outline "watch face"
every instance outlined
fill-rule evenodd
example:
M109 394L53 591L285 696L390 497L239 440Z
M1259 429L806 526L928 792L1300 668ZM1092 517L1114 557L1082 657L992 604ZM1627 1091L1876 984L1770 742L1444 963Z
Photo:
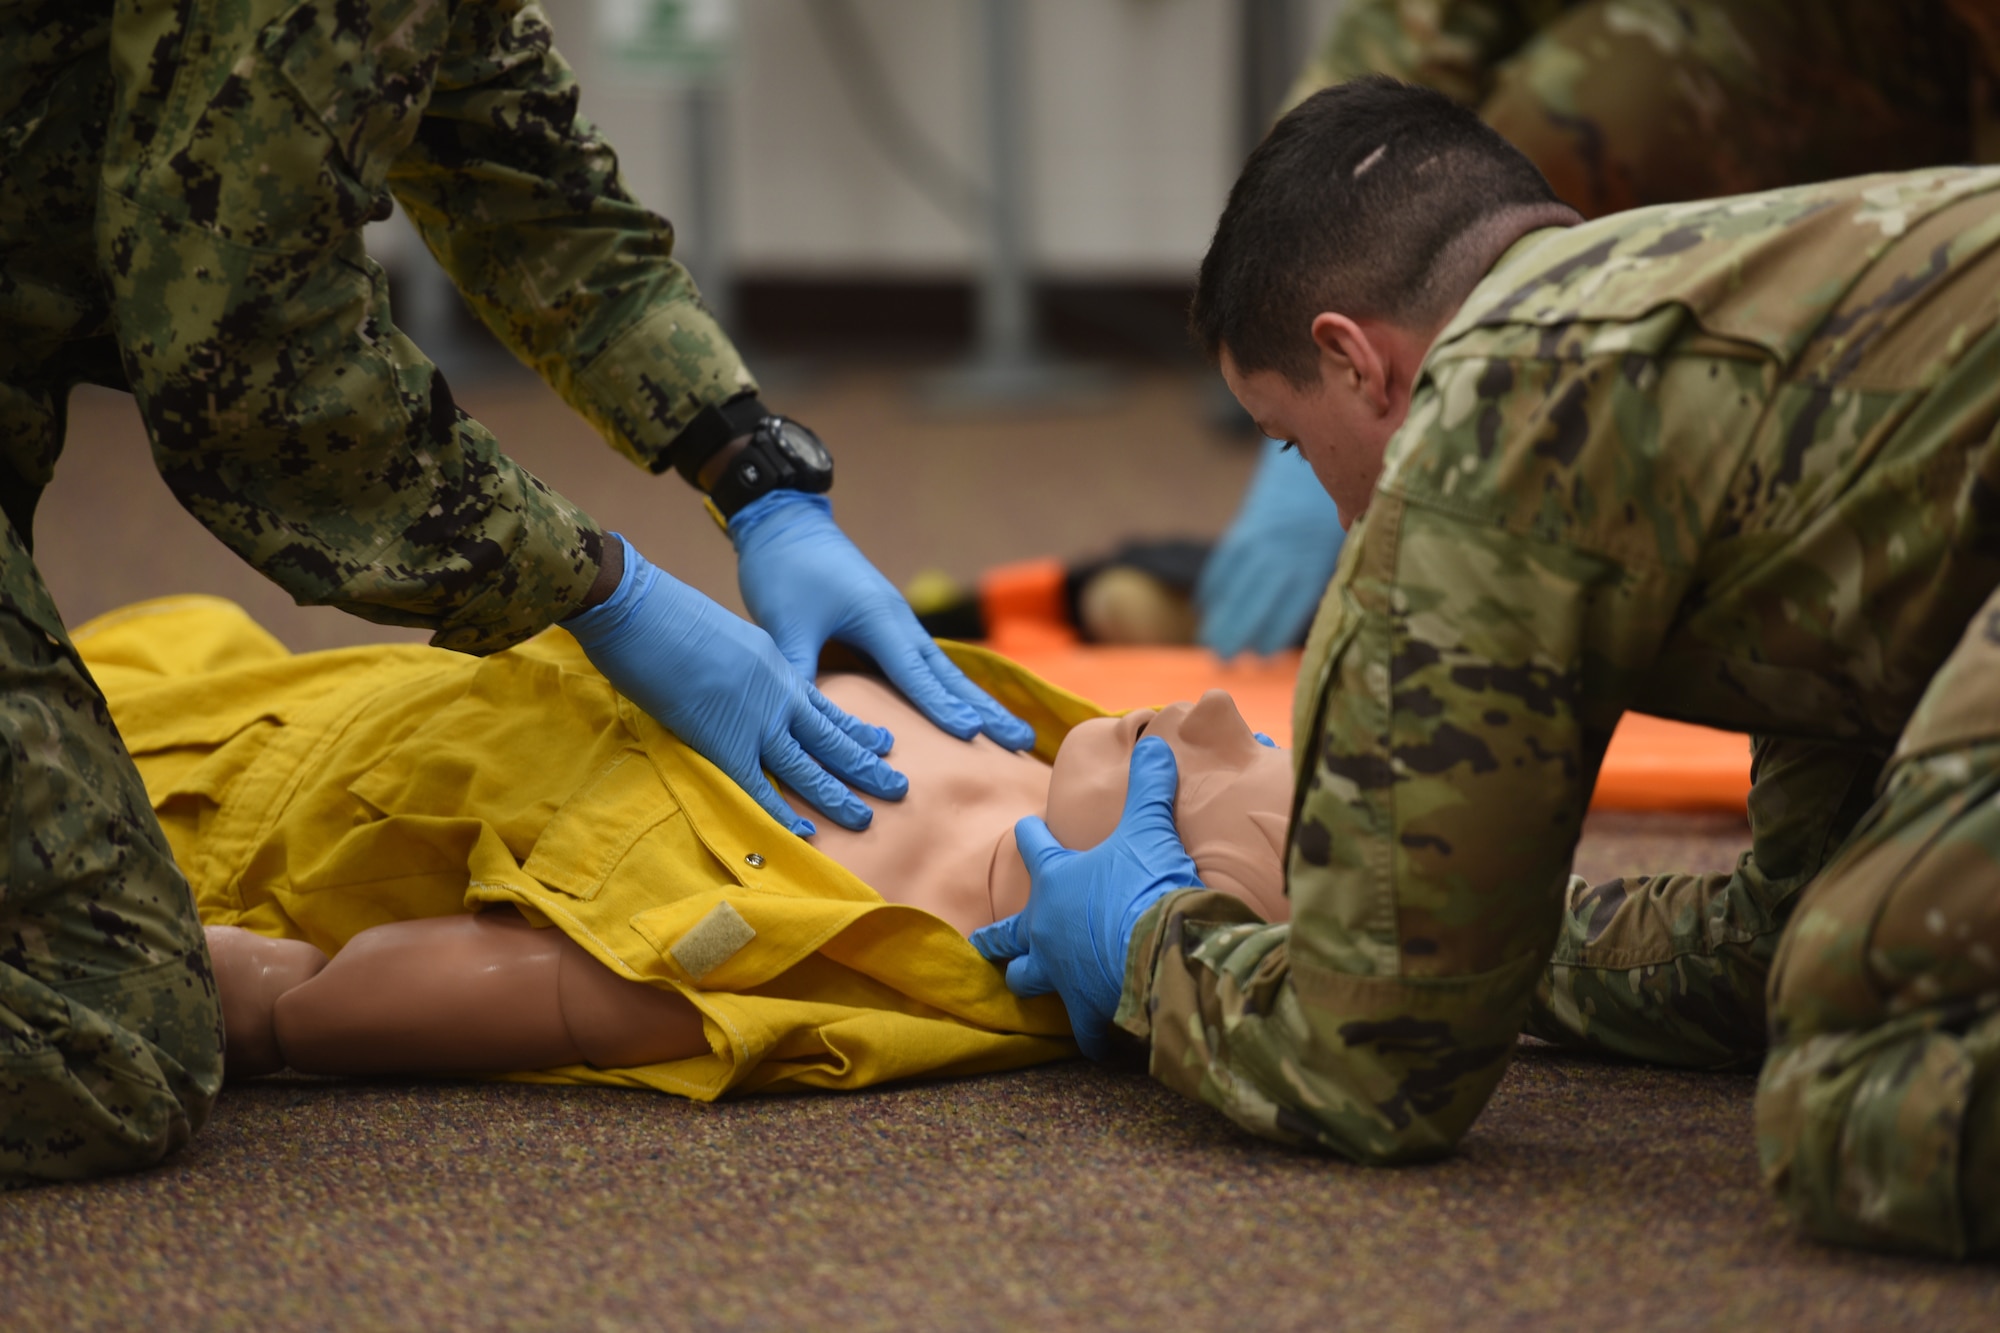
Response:
M776 442L780 450L810 474L824 475L832 471L832 460L829 453L816 435L800 423L787 419L782 419L776 435Z

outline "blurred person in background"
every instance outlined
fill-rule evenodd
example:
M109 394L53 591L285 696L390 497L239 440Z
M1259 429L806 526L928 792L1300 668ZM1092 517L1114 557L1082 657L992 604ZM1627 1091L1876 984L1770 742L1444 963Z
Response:
M1469 107L1527 155L1563 200L1588 219L1634 208L1937 164L2000 161L2000 6L1986 0L1350 0L1285 100L1287 110L1317 90L1373 73L1434 89ZM1196 591L1200 640L1226 658L1247 651L1267 654L1301 643L1335 565L1344 535L1333 506L1301 457L1268 440L1241 509L1202 569Z

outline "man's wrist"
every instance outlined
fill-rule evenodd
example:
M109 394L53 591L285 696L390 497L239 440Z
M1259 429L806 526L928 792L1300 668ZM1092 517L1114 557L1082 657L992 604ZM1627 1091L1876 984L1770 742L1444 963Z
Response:
M615 593L623 578L625 562L625 543L615 534L608 533L603 535L600 567L582 602L572 614L577 615L603 604Z
M711 489L713 480L722 474L720 455L738 453L758 422L769 413L755 392L744 392L720 403L713 403L700 410L669 448L668 456L674 468L690 483L705 493Z
M702 465L692 480L697 489L709 495L730 464L750 443L751 435L747 432L730 440L712 455L710 459Z
M1111 1020L1111 1027L1144 1043L1151 1040L1149 1000L1157 961L1171 917L1170 900L1178 895L1200 890L1199 886L1188 886L1160 894L1150 899L1132 924L1131 932L1126 936L1121 977L1121 994Z

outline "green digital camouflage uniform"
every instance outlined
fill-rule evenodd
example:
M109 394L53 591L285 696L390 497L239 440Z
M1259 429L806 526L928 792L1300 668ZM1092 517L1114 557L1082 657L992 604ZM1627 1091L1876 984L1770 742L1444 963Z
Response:
M2000 1120L1967 1121L1971 1085L1999 1077L2000 823L1967 807L2000 784L1994 677L1962 708L1971 666L1940 676L1926 713L1959 720L1913 730L1872 815L1876 777L1934 675L2000 579L2000 170L1960 167L1645 210L1524 238L1477 287L1430 352L1370 508L1350 539L1306 650L1295 721L1300 782L1288 860L1291 924L1263 925L1225 895L1183 891L1148 912L1135 935L1118 1023L1149 1044L1153 1075L1265 1135L1380 1163L1432 1157L1456 1144L1495 1088L1521 1033L1696 1068L1753 1062L1766 1051L1765 980L1781 938L1789 951L1760 1106L1764 1157L1787 1204L1818 1234L1959 1253L2000 1240ZM1566 875L1595 776L1616 721L1631 708L1754 734L1753 845L1733 873L1585 884ZM1887 957L1868 933L1912 922ZM1950 829L1952 861L1924 842ZM1900 855L1899 881L1873 868Z
M1870 172L2000 157L1994 111L2000 39L1989 0L1430 0L1351 0L1293 87L1288 106L1320 88L1380 72L1436 89L1472 108L1534 161L1562 198L1590 217L1649 204L1711 197Z
M0 734L13 753L0 793L15 816L0 910L0 1181L89 1175L155 1160L199 1126L218 1087L218 1022L199 928L130 765L31 561L33 510L62 446L66 398L78 382L131 388L150 431L155 463L179 500L225 542L303 603L334 605L380 622L429 626L438 645L482 653L519 641L577 609L600 568L601 534L587 517L501 454L491 433L456 408L442 378L391 321L383 272L365 255L360 228L399 201L485 322L626 454L660 472L670 443L699 408L755 385L671 254L672 230L629 198L610 149L577 111L577 87L536 4L505 0L0 0L0 510L6 529L0 584Z
M152 1162L181 1146L204 1121L222 1078L222 1026L205 944L191 898L100 693L84 671L11 524L0 518L0 800L5 800L4 882L0 882L0 1188L40 1179L78 1178Z

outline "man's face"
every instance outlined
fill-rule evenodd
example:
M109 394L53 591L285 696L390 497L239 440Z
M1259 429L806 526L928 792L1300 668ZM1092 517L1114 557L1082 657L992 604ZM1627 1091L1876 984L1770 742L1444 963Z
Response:
M1386 446L1408 412L1406 398L1385 413L1373 402L1346 362L1323 356L1318 381L1302 388L1275 370L1241 371L1225 346L1220 355L1221 371L1230 390L1266 436L1294 443L1338 507L1343 525L1350 527L1365 510L1381 472Z

